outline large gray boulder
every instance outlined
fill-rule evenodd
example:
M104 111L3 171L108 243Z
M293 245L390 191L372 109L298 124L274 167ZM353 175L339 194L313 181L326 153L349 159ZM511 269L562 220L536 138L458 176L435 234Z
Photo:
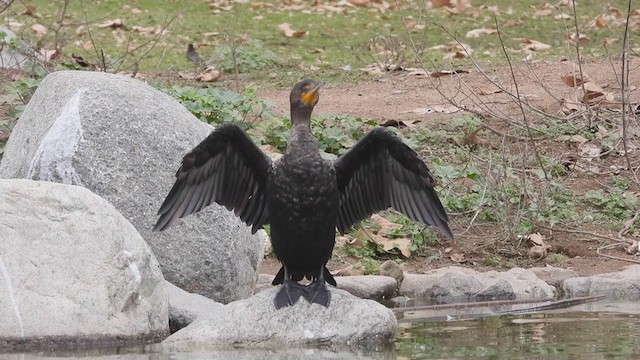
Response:
M163 342L165 349L172 350L199 349L210 347L248 346L262 348L281 348L285 345L301 346L306 345L329 344L337 347L351 345L389 342L395 334L396 318L392 311L375 301L360 299L343 290L330 288L332 299L329 307L309 303L302 298L292 306L277 310L272 302L279 288L262 291L250 298L234 302L217 309L206 318L200 318L185 328L173 334Z
M599 274L588 277L579 277L566 279L562 283L561 289L565 297L599 296L604 295L610 300L617 300L636 301L640 300L640 265L632 265L619 272Z
M148 246L129 222L108 202L82 187L27 180L0 180L0 348L27 348L53 344L118 343L122 341L136 341L161 338L168 334L168 297L159 265Z
M175 100L137 80L106 73L63 71L50 74L45 78L27 106L9 138L0 168L0 178L25 178L58 182L84 186L111 202L136 228L152 249L159 261L165 278L186 291L198 293L223 303L250 296L255 284L259 263L262 258L262 245L259 237L251 235L249 229L229 211L214 204L195 215L189 216L162 233L151 233L157 210L175 180L174 176L183 156L209 134L212 128L194 117Z

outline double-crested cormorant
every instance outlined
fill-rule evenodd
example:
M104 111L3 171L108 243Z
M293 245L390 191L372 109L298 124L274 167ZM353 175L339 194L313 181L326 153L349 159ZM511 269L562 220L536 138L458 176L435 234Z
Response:
M276 257L283 264L272 284L283 284L274 301L277 308L292 305L302 296L310 302L328 306L331 298L324 281L336 286L336 282L325 266L331 256L335 240L335 229L344 234L354 224L381 210L392 207L418 222L436 227L448 238L454 237L447 223L447 216L433 188L433 178L424 162L394 134L385 128L375 128L334 162L323 160L310 127L310 117L319 97L320 82L305 80L296 84L290 94L292 128L286 152L282 158L274 162L257 147L238 126L227 124L218 126L211 134L183 158L182 165L175 175L177 179L159 211L160 217L153 230L163 230L180 218L198 211L215 202L231 210L255 231L270 223L272 245ZM304 277L313 281L307 287L297 283Z

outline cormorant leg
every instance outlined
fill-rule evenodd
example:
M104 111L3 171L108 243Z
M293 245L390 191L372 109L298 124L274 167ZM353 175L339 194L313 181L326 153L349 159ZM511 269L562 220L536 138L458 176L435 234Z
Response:
M328 307L331 299L331 294L327 288L324 277L324 264L320 270L318 278L316 279L308 286L310 290L305 297L310 303L316 303Z
M305 289L299 284L295 281L291 279L291 275L288 270L286 266L283 265L284 271L284 278L281 289L279 291L276 295L274 302L276 309L278 309L295 304L299 299L302 296L306 293Z

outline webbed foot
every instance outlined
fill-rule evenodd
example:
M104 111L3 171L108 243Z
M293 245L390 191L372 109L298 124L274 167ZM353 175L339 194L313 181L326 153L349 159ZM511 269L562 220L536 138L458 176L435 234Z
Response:
M326 307L328 307L330 303L331 298L331 294L326 285L325 280L317 280L307 286L307 290L305 294L305 299L311 303L316 303Z
M307 292L305 288L301 285L294 281L289 279L285 279L282 284L281 288L278 292L275 297L274 302L276 309L281 309L281 308L295 304L301 296L308 297Z

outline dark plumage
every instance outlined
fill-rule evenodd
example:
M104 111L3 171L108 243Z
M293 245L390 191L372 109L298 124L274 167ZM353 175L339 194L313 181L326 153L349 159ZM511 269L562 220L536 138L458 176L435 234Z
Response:
M186 57L192 62L197 65L199 65L203 62L200 56L194 47L193 44L188 44L188 48L186 52Z
M324 281L336 286L335 281L325 266L332 254L336 228L342 233L347 232L351 226L378 211L392 207L418 222L435 226L448 238L454 237L447 223L447 216L433 188L433 179L428 169L415 153L391 132L383 128L375 128L333 163L322 158L310 128L311 113L318 100L320 83L310 80L305 80L295 85L290 95L292 128L288 146L283 157L274 163L235 125L221 125L184 157L182 164L176 175L176 182L159 210L160 217L153 230L163 230L177 219L198 211L214 202L226 206L256 231L265 224L270 223L272 245L276 256L283 265L273 281L273 285L284 284L274 301L277 308L293 304L302 296L310 302L328 306L331 298ZM305 277L313 281L307 287L296 282Z

